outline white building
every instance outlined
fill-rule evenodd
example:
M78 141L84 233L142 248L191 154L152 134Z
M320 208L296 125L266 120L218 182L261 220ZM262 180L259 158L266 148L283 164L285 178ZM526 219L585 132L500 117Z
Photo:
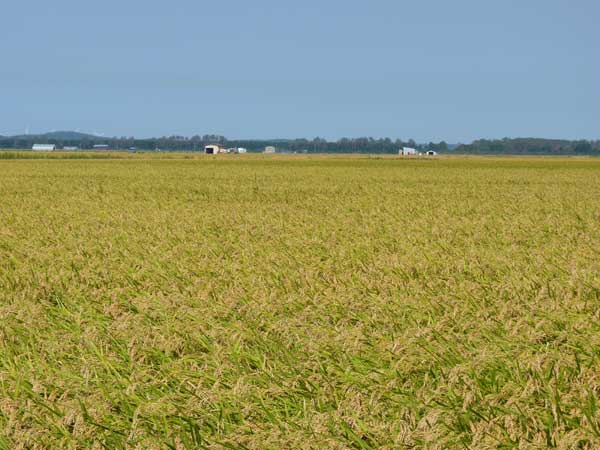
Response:
M438 153L432 150L430 150L426 152L426 155L431 156L436 156L437 154Z
M266 146L264 150L264 153L274 153L276 152L276 148L273 146Z
M206 145L204 149L206 155L207 154L216 154L220 153L220 149L219 145L215 145Z
M64 145L63 150L70 151L78 150L80 148L76 146L65 146Z
M245 148L239 147L241 148L237 148L237 153L243 154L241 153L247 153L247 149Z
M407 156L408 155L416 155L417 153L416 149L408 147L404 147L400 150L399 151L399 155Z
M56 145L52 144L34 144L32 148L33 151L52 151L56 150Z

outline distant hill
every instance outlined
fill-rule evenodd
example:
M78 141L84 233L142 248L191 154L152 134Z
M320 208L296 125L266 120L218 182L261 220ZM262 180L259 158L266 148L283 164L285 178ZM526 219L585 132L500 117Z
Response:
M63 140L68 141L98 139L101 137L90 134L71 131L54 131L41 134L18 135L14 136L10 136L9 138L14 139L31 139L36 138L40 139Z

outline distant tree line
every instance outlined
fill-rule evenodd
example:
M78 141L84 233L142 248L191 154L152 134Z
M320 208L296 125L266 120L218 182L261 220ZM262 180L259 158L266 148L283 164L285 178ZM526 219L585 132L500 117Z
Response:
M600 140L589 141L587 140L564 140L529 138L515 138L515 139L503 138L505 139L493 140L482 139L473 141L472 144L460 145L454 149L454 153L465 154L488 154L492 155L497 154L534 155L593 155L600 156Z
M283 151L301 153L360 153L383 154L397 154L399 149L406 146L424 150L431 149L440 152L448 151L448 146L445 142L424 144L418 144L412 139L405 141L399 139L393 140L387 138L375 139L371 137L349 138L342 138L336 141L328 141L318 137L311 140L305 139L281 140L272 140L268 141L258 140L246 140L228 141L228 145L244 147L251 151L261 151L267 145L275 146L279 151Z
M56 134L51 135L0 137L0 148L23 149L29 149L36 143L55 144L58 149L66 147L77 147L83 150L91 150L96 145L108 145L111 150L125 150L134 148L138 150L150 151L159 149L165 151L203 151L205 144L219 144L226 147L243 147L252 152L262 152L266 146L275 146L278 151L302 153L356 153L393 154L398 152L399 148L406 146L424 150L434 150L438 152L448 152L448 146L445 142L422 144L418 144L412 139L405 141L399 139L393 140L386 138L376 139L371 137L349 138L342 138L334 142L317 137L311 140L307 139L242 140L228 140L225 136L215 135L197 135L190 137L176 135L145 139L137 139L133 137L115 137L107 138L88 135L78 138L73 138L69 133L65 133L64 138Z
M29 149L35 144L55 144L58 149L66 147L77 147L83 150L91 150L96 145L108 145L110 150L122 150L135 149L143 151L203 151L206 144L218 144L225 147L244 147L250 152L262 152L266 146L275 146L279 152L313 153L350 153L395 154L404 146L415 148L420 151L432 150L441 153L466 154L476 154L557 155L600 155L600 140L591 141L585 140L564 140L529 138L502 139L492 140L482 139L474 141L470 144L461 144L457 146L449 146L446 142L418 144L412 139L407 140L384 138L375 139L371 137L345 138L332 141L317 137L312 139L229 140L222 135L196 135L189 137L175 135L144 139L129 137L102 137L72 132L55 132L42 135L26 135L7 137L0 137L0 148L11 149Z

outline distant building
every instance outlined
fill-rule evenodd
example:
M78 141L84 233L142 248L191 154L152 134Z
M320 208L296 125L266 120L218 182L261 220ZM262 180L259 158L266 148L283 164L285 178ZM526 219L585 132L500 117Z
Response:
M95 144L97 145L93 145L93 149L96 150L107 150L109 149L109 145L107 144Z
M226 150L222 149L221 150L222 153L237 154L242 153L246 153L246 149L244 148L233 147L231 148L227 148Z
M264 153L274 153L276 152L276 148L273 146L266 146L264 150Z
M35 151L52 151L56 150L56 145L52 144L35 144L32 146L32 150Z
M399 155L407 156L410 155L416 155L417 153L416 149L408 147L404 147L400 150L399 151Z
M220 153L220 149L219 145L214 144L212 145L206 145L204 149L206 155L207 154L215 154Z
M430 156L434 156L437 155L437 152L433 151L434 150L430 150L426 152L426 155Z
M76 146L65 146L64 145L63 150L70 151L78 150L80 148Z

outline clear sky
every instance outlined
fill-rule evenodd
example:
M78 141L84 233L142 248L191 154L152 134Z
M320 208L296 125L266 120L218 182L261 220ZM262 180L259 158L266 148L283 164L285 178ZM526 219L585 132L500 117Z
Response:
M101 0L22 0L3 2L0 29L0 135L57 130L77 130L107 135L147 137L175 134L186 135L216 133L232 138L321 137L329 138L366 136L456 142L466 142L479 137L505 137L600 138L600 0L409 0L217 0Z

